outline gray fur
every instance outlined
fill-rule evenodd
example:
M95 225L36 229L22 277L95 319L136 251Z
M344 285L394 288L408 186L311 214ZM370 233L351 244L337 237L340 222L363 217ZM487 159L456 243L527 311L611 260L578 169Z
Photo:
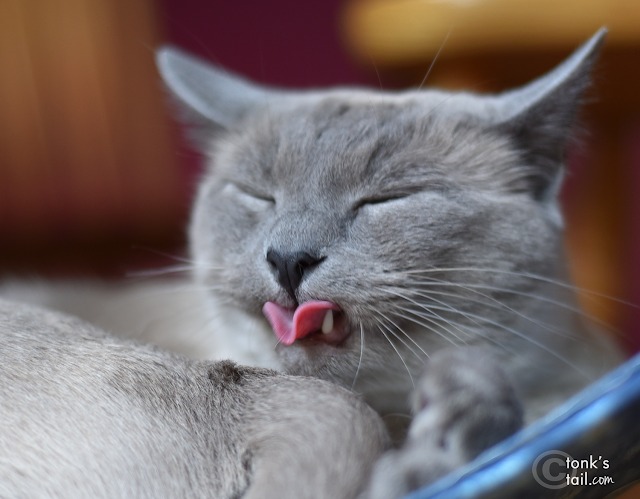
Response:
M385 430L378 416L351 393L319 380L288 376L264 369L237 366L230 362L197 362L147 346L117 339L74 318L0 300L0 481L0 498L148 498L203 497L256 499L305 498L352 498L362 486L375 459L385 444Z
M523 420L522 407L508 379L490 350L481 348L466 348L462 349L445 349L437 352L427 365L413 396L413 419L405 442L401 449L388 451L377 463L366 495L368 499L399 499L414 490L444 475L476 457L481 452L514 433L521 427Z
M603 30L555 71L526 87L497 96L421 91L390 93L356 89L283 93L262 89L263 100L257 103L251 90L248 109L236 92L216 97L244 109L235 122L218 123L225 129L211 137L208 150L211 160L196 199L190 235L196 282L212 290L204 296L210 310L218 310L220 300L228 311L249 318L266 340L274 338L260 310L267 300L294 307L294 301L279 284L266 258L267 250L308 251L325 259L305 276L297 292L297 301L328 300L340 305L353 332L339 348L307 340L276 348L280 368L292 373L317 376L356 389L381 413L407 411L408 394L427 357L445 346L492 345L524 402L530 419L545 412L558 398L602 373L600 340L591 338L574 307L573 290L556 283L567 281L562 246L562 219L555 194L563 171L564 150L595 55L604 35ZM171 73L172 66L162 67L172 49L163 49L158 57L163 74ZM218 70L208 67L211 88L217 89ZM182 88L171 88L188 103Z
M564 154L604 31L598 33L556 70L524 87L496 96L426 90L395 93L346 88L321 91L280 91L256 85L167 46L158 52L158 64L166 84L183 105L210 160L198 190L189 231L193 277L187 292L158 284L156 295L141 290L106 292L128 313L101 313L104 327L204 359L232 358L236 361L324 379L356 391L390 422L390 414L410 414L410 393L430 393L431 403L417 413L405 446L384 456L367 493L376 498L399 495L454 468L520 425L541 415L619 362L617 349L584 322L568 279L562 244L562 220L557 197L564 169ZM340 306L352 334L336 347L310 338L286 346L278 343L261 310L267 300L291 307L309 300L328 300ZM266 257L268 250L317 254L323 261L305 273L294 299L280 284ZM86 307L58 295L42 300L93 320ZM144 303L145 326L127 327L139 304ZM9 285L5 292L21 295L20 286ZM176 323L175 332L166 326L165 316Z

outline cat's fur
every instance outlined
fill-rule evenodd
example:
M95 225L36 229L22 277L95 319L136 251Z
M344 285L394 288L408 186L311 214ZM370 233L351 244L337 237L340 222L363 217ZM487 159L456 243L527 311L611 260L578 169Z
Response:
M72 317L0 300L0 498L201 498L205 497L258 499L353 498L361 488L375 459L387 443L382 420L354 395L334 385L319 380L289 376L260 368L240 367L228 361L217 362L195 361L148 346L116 338Z
M113 336L73 317L0 299L0 498L122 498L203 497L259 499L352 499L394 499L446 473L476 456L479 452L515 431L521 423L520 405L503 372L484 349L439 351L421 378L414 402L416 415L403 449L389 452L372 468L389 441L381 418L358 397L333 384L311 378L283 375L271 370L239 366L229 361L195 361L154 347ZM473 387L468 384L469 375L477 379Z
M205 145L211 163L200 184L190 229L194 275L211 315L212 332L231 342L226 321L239 321L250 337L244 347L255 356L268 352L263 361L291 373L312 375L353 388L381 413L407 411L408 395L428 356L445 347L491 345L525 405L529 417L536 417L612 365L599 338L589 333L575 307L573 290L556 282L567 282L562 242L562 221L557 196L564 170L564 154L604 31L600 32L551 73L522 88L493 97L431 90L393 93L358 89L286 92L256 86L170 48L158 52L160 73L195 121L199 137L211 133ZM324 300L338 304L352 332L338 347L312 338L273 348L275 338L261 310L267 300L291 307L312 300ZM294 297L282 284L267 255L273 250L288 254L303 251L318 257L319 263L305 271Z
M180 289L152 284L137 290L103 289L100 307L86 307L91 295L76 284L69 289L80 301L46 291L39 299L19 285L7 285L4 292L76 313L122 334L136 336L197 358L231 358L239 362L322 378L354 390L382 414L409 414L409 396L415 386L430 393L434 379L456 388L451 392L436 388L409 432L410 439L399 456L388 455L378 469L394 468L395 484L378 484L377 490L395 490L396 495L463 462L519 424L518 396L531 421L619 361L615 348L585 325L568 284L562 247L562 218L556 197L562 180L564 155L582 95L589 83L589 72L603 38L602 30L554 71L524 87L494 97L431 90L390 93L359 89L284 92L255 85L171 48L160 49L157 60L166 83L177 97L211 161L199 187L189 232L194 284ZM351 333L337 345L316 334L289 345L279 344L261 310L267 301L291 308L313 299L337 304ZM298 288L287 288L269 254L314 254L315 264L303 271ZM429 357L435 357L429 376L416 382ZM493 372L478 357L501 367ZM417 461L425 463L426 471L411 468ZM487 434L476 439L478 424Z

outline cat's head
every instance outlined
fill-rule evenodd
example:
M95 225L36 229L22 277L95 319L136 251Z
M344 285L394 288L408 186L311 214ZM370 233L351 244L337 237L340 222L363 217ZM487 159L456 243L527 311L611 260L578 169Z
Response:
M350 386L356 377L359 390L402 393L429 353L446 345L492 343L509 352L523 345L522 331L532 330L549 283L560 266L562 219L556 198L563 174L563 158L583 91L588 85L591 66L605 33L601 30L555 70L520 89L489 96L431 90L396 92L343 88L318 91L285 91L256 85L170 47L158 50L158 63L164 80L184 107L210 160L198 192L190 230L191 248L199 282L211 289L212 300L256 318L264 330L250 333L272 337L282 366L291 372L315 375Z

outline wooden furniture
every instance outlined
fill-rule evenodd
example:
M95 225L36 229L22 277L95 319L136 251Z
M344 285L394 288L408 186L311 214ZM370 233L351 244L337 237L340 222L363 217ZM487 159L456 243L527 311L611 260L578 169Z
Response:
M49 257L56 247L94 249L117 244L130 248L134 244L152 246L182 234L184 214L188 206L176 158L174 132L166 110L166 100L153 58L153 50L161 42L154 0L1 0L0 5L0 241L0 271L14 271L9 264L25 255L25 260Z
M450 32L443 58L458 55L466 57L481 53L511 51L570 50L605 25L611 30L607 42L610 46L635 45L640 38L640 3L635 0L353 0L347 4L344 18L348 44L355 56L365 61L372 58L383 67L411 64L433 58Z

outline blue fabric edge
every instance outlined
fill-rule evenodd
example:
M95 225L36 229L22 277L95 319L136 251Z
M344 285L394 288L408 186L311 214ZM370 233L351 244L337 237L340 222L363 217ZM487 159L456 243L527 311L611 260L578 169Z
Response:
M522 473L530 473L533 462L541 453L551 449L561 448L566 444L606 419L618 413L634 400L640 399L640 354L637 354L622 365L593 383L542 418L500 443L484 452L473 461L430 485L409 494L403 499L445 499L470 498L499 488L501 483L506 483Z

